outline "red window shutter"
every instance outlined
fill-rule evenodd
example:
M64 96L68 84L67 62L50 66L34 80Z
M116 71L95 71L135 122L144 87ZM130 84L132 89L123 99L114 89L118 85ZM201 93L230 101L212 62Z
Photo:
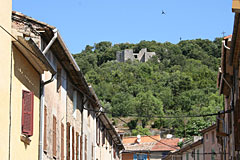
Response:
M71 123L67 122L67 160L70 160L70 124Z
M83 158L82 149L83 151L83 136L81 134L80 139L80 160L84 159Z
M22 93L22 134L29 136L32 136L33 134L33 111L34 97L34 93L32 92L27 91L23 90Z
M74 160L74 136L75 138L74 133L74 127L72 127L72 160Z
M77 131L76 134L76 160L79 160L79 156L78 158L79 152L79 146L78 148L79 144L78 137L79 137L79 133Z
M56 156L56 118L57 117L53 116L53 156L57 157Z
M47 108L45 105L44 110L44 146L43 148L46 152L47 148Z
M64 125L65 124L61 123L61 160L64 160Z

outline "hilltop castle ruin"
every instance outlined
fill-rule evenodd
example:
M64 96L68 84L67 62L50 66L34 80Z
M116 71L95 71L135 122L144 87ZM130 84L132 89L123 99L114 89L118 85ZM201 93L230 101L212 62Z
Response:
M126 49L123 51L117 51L116 54L116 60L119 62L124 62L128 60L129 58L131 61L135 60L139 60L141 62L145 62L149 60L152 56L156 55L155 52L147 52L147 48L143 48L145 49L141 49L139 53L135 53L134 54L133 49Z

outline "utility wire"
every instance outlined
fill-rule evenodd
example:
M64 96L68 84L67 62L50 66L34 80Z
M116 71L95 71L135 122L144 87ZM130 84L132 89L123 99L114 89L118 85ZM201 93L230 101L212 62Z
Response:
M168 119L172 119L187 118L202 117L208 117L215 116L223 114L231 113L232 110L227 110L225 111L224 111L216 113L205 114L193 115L187 115L171 116L142 116L132 115L134 114L127 115L130 117L148 118L153 118ZM106 111L99 111L101 110L97 111L92 109L86 108L84 107L83 109L95 112L101 113L112 114L112 112L108 111L105 109L104 110Z

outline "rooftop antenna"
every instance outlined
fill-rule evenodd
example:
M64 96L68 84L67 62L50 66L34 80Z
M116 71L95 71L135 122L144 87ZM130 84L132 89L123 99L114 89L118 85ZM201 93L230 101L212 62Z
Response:
M227 32L223 31L222 33L223 37L225 37L225 33Z

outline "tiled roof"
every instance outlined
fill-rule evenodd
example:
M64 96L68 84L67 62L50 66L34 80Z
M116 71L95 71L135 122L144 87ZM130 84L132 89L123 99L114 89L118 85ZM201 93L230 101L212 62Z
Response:
M224 39L227 39L232 37L232 35L227 35L229 36L225 36Z
M156 140L160 140L161 139L160 135L155 135L157 136L152 136L148 137L150 136L141 136L141 143L148 142L156 142ZM136 136L134 137L125 137L123 138L123 142L124 144L129 143L136 143L137 137ZM153 138L149 138L151 137L152 137Z
M123 139L123 143L126 151L173 151L179 149L179 148L177 145L180 139L179 138L163 139L160 138L160 135L155 135L157 136L150 136L153 138L151 138L147 136L143 136L141 137L141 141L139 144L137 141L137 137L127 137Z
M178 147L178 143L180 139L178 138L173 138L169 139L161 139L159 143L158 141L152 149L152 151L173 151L177 149L181 149Z

